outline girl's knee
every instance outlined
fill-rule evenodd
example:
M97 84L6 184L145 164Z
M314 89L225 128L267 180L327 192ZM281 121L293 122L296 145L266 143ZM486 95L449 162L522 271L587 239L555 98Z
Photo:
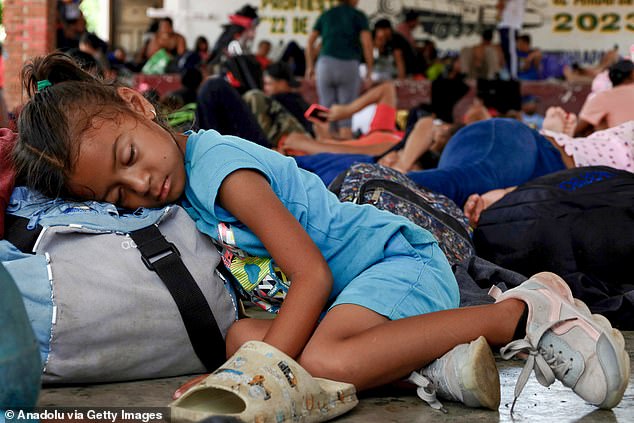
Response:
M353 383L355 374L357 374L355 366L358 361L344 348L335 348L331 347L307 347L302 353L299 359L299 364L313 376L345 382Z

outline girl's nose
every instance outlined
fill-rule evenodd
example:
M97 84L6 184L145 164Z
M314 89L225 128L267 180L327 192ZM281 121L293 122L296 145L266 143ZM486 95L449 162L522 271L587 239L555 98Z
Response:
M148 193L150 189L150 175L148 172L138 171L139 170L133 171L131 170L126 177L126 184L129 189L136 194L140 195L144 195Z

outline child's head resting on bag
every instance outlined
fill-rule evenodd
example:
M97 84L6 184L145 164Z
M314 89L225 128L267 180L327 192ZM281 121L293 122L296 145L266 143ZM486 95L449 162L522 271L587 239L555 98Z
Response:
M111 202L126 208L153 207L176 201L182 194L185 184L184 156L186 137L175 134L159 119L154 106L135 90L102 81L82 70L65 54L54 53L47 56L35 58L22 69L22 81L29 98L20 115L18 123L19 138L14 151L14 160L19 179L27 185L50 197L58 196Z

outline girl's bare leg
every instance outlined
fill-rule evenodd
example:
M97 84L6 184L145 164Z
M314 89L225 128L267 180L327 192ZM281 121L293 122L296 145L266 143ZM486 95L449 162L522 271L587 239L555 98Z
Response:
M458 344L467 343L483 335L492 346L501 346L511 341L520 318L526 307L521 300L507 300L496 304L448 310L392 321L366 308L350 304L339 305L331 310L320 324L299 358L299 363L313 375L352 383L360 390L383 385L405 377L411 372L420 368L446 353Z
M483 335L491 346L503 346L512 340L519 320L526 306L522 301L511 299L494 304L453 309L392 321L366 308L350 304L340 305L329 311L314 333L298 360L300 364L314 376L352 383L360 390L380 386L403 378L451 350L457 345L469 342ZM227 356L231 355L246 341L263 339L272 320L244 319L237 322L231 327L227 336Z

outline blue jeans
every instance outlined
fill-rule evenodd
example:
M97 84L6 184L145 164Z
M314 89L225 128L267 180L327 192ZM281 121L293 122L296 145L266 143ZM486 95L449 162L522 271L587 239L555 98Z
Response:
M560 153L546 138L524 124L514 119L490 119L466 126L455 134L448 143L442 154L437 169L409 172L408 176L418 184L450 197L461 208L470 194L482 193L495 189L518 185L543 175L565 169Z

